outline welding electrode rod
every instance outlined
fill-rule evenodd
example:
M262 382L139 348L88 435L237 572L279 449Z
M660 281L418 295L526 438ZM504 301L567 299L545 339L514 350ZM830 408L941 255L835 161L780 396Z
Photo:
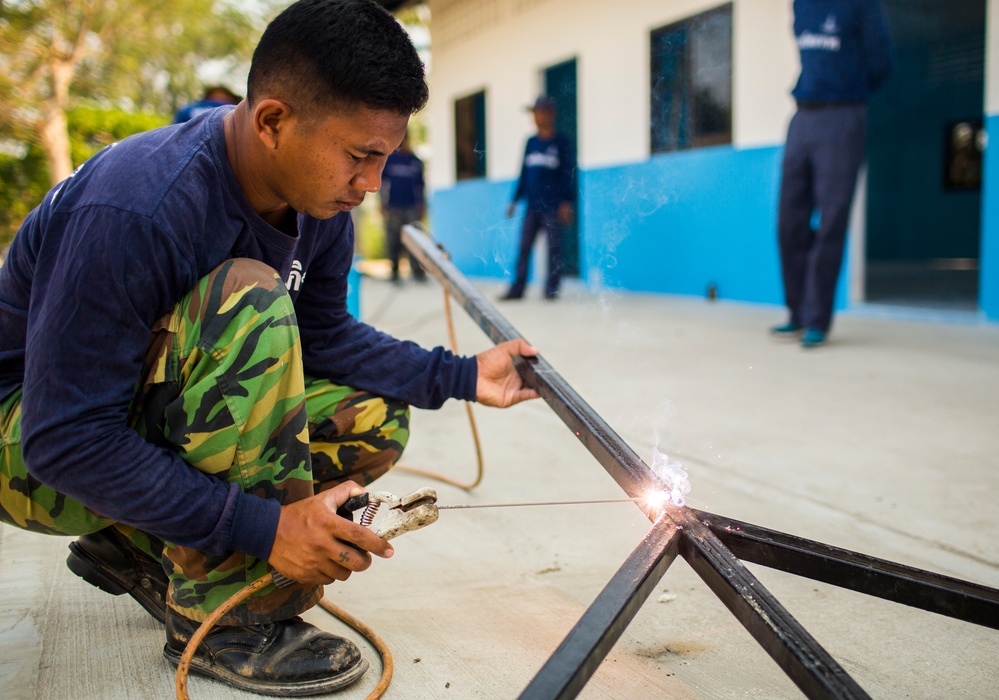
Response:
M515 503L491 504L449 505L437 506L437 510L464 509L487 508L499 508L512 507L535 506L568 505L638 502L647 500L644 498L628 498L624 499L589 500L579 501L530 502Z

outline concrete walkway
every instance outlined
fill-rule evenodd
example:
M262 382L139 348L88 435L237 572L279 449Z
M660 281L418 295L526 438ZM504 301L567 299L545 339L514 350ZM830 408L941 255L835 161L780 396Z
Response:
M647 461L657 446L685 465L692 483L690 506L891 560L999 588L999 326L901 319L867 312L840 315L829 346L811 352L770 340L765 328L784 319L779 308L671 297L592 293L571 287L558 303L532 297L500 308L590 405ZM374 628L391 647L397 668L388 698L515 698L642 537L649 523L632 504L444 511L438 524L396 540L397 556L326 590L330 598ZM8 699L173 698L173 671L161 657L162 632L133 600L107 596L74 577L63 565L69 539L38 536L0 526L0 697ZM751 565L764 584L874 698L999 698L998 632ZM588 698L798 698L799 691L682 560L678 559L581 696ZM537 400L506 411L475 407L485 458L485 480L473 494L438 484L441 504L616 498L623 493L545 404ZM362 315L381 329L426 345L447 344L440 289L436 284L395 286L366 278L362 288ZM403 463L466 479L475 473L474 451L463 407L455 402L438 411L414 411L413 436ZM458 308L454 311L462 353L475 353L489 346L486 338ZM195 676L190 693L196 699L255 697ZM375 653L362 643L373 670L340 698L361 699L376 685L379 669ZM376 486L400 494L432 482L395 471ZM358 638L318 608L306 614L310 622ZM486 296L496 297L499 285L482 284Z

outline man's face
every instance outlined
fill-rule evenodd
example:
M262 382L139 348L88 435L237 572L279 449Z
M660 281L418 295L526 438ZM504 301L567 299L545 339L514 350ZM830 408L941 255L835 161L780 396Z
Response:
M553 126L555 122L555 110L550 108L537 108L533 110L533 115L536 127L540 130L550 130Z
M361 106L350 112L305 120L293 119L275 151L276 170L270 184L277 195L296 211L320 219L327 219L358 206L367 192L376 193L381 187L381 174L388 155L398 148L406 133L409 117L392 111L376 110Z

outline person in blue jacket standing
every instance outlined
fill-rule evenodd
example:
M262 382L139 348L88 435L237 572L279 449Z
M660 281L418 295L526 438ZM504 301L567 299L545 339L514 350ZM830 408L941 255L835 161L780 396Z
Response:
M848 220L858 172L865 156L866 99L883 84L892 69L891 40L881 0L794 0L794 33L800 56L801 74L792 93L798 108L790 123L783 157L778 219L778 235L785 300L790 315L787 322L770 330L775 337L799 340L803 348L813 348L825 344L831 324L836 285L842 262Z
M380 196L389 257L391 264L391 278L394 283L399 281L399 261L402 247L401 240L401 230L404 225L422 219L425 213L425 187L423 162L411 151L408 133L401 146L388 157L382 174L383 186ZM407 251L410 263L411 276L418 281L425 281L426 274L415 257Z
M525 199L527 206L523 220L514 282L501 298L505 300L522 299L527 281L531 251L539 230L544 229L548 242L548 272L544 290L544 299L554 300L558 297L562 270L561 243L563 227L571 222L573 216L574 182L576 164L572 146L565 136L557 132L555 124L556 108L554 100L546 96L539 96L532 109L537 131L526 143L520 176L506 214L512 218L518 200Z

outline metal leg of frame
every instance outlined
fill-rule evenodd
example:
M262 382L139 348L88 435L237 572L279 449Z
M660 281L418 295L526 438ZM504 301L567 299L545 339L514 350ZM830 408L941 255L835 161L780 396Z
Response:
M651 528L638 546L612 578L560 645L519 696L520 700L541 700L573 698L580 692L656 586L677 555L680 532L671 520L662 517Z

